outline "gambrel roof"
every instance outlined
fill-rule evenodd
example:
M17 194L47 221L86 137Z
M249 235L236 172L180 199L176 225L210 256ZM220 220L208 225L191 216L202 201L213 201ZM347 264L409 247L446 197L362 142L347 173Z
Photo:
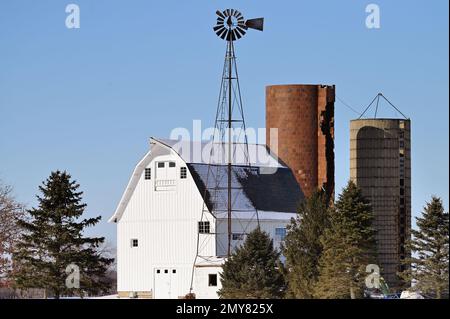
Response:
M297 182L290 169L286 167L278 167L276 171L266 174L258 167L241 166L233 165L231 177L232 195L232 210L240 212L259 210L258 211L272 212L295 213L299 201L303 199L303 195ZM200 192L205 199L209 211L213 211L218 214L227 211L227 176L228 170L226 165L212 165L193 163L186 163Z
M265 145L257 144L248 144L248 152L244 150L245 144L235 146L234 152L231 178L232 190L232 202L233 216L244 219L248 212L257 210L260 218L273 219L287 219L282 213L295 214L298 203L303 200L304 196L290 168L273 156ZM108 222L116 222L120 219L145 168L156 156L171 154L179 156L186 164L202 197L206 198L205 202L210 212L217 217L226 211L227 195L227 158L226 145L207 142L198 142L151 138L151 149L137 165L115 212Z

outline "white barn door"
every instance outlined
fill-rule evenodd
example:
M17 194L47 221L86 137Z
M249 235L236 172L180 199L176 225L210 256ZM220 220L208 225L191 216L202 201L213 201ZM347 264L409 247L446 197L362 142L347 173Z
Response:
M163 162L157 162L156 165L156 179L161 180L166 180L167 178L167 164L169 163Z
M177 299L178 297L177 293L176 276L176 269L168 268L154 268L154 299Z
M159 180L174 180L177 178L176 169L176 163L172 161L162 161L156 163L156 179Z

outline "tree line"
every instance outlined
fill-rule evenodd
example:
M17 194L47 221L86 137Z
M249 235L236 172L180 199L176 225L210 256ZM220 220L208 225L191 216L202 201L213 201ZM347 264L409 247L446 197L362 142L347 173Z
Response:
M367 265L377 263L375 231L372 225L374 218L370 203L363 197L359 188L350 180L334 204L323 192L317 192L300 204L296 215L287 226L287 233L280 250L275 249L271 237L259 228L250 233L243 244L237 248L223 266L221 277L222 287L219 291L220 298L296 298L301 299L324 298L342 299L347 298L364 298L366 290ZM82 218L86 207L83 202L79 184L66 172L55 171L39 187L38 204L36 208L27 209L13 198L11 187L0 184L0 288L9 287L25 293L30 288L42 288L45 297L79 296L83 297L108 292L115 283L115 279L110 276L114 260L104 248L104 237L88 237L84 235L85 229L96 225L102 217ZM407 249L412 255L404 260L405 270L398 274L408 288L431 298L448 298L449 282L449 214L444 209L441 199L433 196L423 209L422 216L416 218L418 228L411 231L411 238L407 243Z
M258 228L249 234L242 246L237 249L224 264L221 276L222 287L218 294L223 298L286 298L309 299L315 298L336 299L364 298L368 291L366 266L378 263L373 221L374 217L370 203L363 197L360 189L350 180L334 204L321 192L317 192L300 204L296 218L292 219L287 228L287 234L280 250L274 249L273 241L267 233ZM444 211L442 200L433 196L424 208L422 216L416 218L418 229L412 231L411 239L407 242L406 247L411 253L411 257L404 259L405 270L397 274L403 279L404 287L430 298L448 298L449 282L448 272L449 260L449 213ZM284 264L280 260L280 255L284 256Z

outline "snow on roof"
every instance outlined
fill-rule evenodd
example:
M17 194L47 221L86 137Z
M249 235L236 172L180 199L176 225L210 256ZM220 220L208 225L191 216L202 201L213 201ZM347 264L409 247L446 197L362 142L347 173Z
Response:
M274 217L274 212L295 213L298 202L305 197L290 169L274 157L265 145L255 144L248 144L248 153L244 148L244 144L234 144L232 175L232 195L233 201L232 210L240 213L234 218L244 219L257 210L272 212L269 216ZM226 144L214 144L210 142L197 142L178 140L151 138L151 149L138 164L135 168L124 193L114 213L108 222L117 222L121 217L145 168L155 156L166 154L171 151L175 152L186 163L198 189L203 198L206 192L206 203L209 209L219 214L225 210L227 191L225 186L227 179L227 159ZM245 156L249 157L250 167ZM265 218L269 218L268 213ZM281 220L288 216L283 216Z
M298 202L304 199L304 195L292 172L289 168L283 167L278 168L269 174L259 167L241 166L234 165L231 170L232 204L232 210L238 212L247 212L248 216L254 214L255 210L268 212L291 213L296 213ZM213 212L215 216L227 210L228 196L228 168L224 165L187 164L190 172L210 212Z
M249 214L249 211L232 211L232 218L243 220L257 220L257 216L259 221L266 220L282 220L284 221L289 220L292 218L296 218L297 213L291 213L287 212L283 213L277 212L272 212L257 210L259 211L254 211L254 214ZM227 212L220 212L215 214L217 219L228 219L228 216Z
M226 165L228 162L228 143L221 143L210 141L196 141L153 138L151 139L169 147L174 151L187 163L198 163L207 164ZM232 165L249 165L263 167L286 167L277 159L275 155L271 153L267 146L262 144L247 144L248 151L246 151L246 144L240 143L232 143Z

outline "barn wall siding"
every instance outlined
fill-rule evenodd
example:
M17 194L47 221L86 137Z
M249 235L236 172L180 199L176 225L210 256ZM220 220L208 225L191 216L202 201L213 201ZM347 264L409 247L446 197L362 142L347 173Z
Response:
M189 292L194 261L197 254L197 239L200 239L199 255L212 257L212 259L197 260L194 279L194 292L198 298L217 298L217 291L220 287L220 264L223 260L215 256L226 256L228 223L226 218L215 218L207 212L202 218L210 221L211 234L198 234L198 223L202 217L202 210L205 209L202 196L189 169L186 170L187 179L180 179L180 167L188 167L180 156L166 147L156 143L151 150L137 166L119 206L111 220L117 222L117 283L119 296L127 296L134 291L140 296L158 298L181 298ZM261 228L273 237L275 248L279 247L280 241L275 235L275 228L284 228L294 214L275 212L260 212L266 219L260 219ZM169 173L171 181L157 191L156 186L161 184L156 182L157 165L159 161L175 162L175 174ZM232 229L233 233L247 233L257 227L257 220L242 220L238 217L233 219ZM208 276L218 274L217 286L208 285ZM145 179L145 168L151 168L151 179ZM138 247L132 247L132 239L138 239ZM235 241L233 246L244 243L242 241ZM214 267L210 262L215 259Z
M118 277L118 291L148 291L154 288L154 270L158 267L170 269L176 269L178 278L176 291L185 295L189 290L192 265L196 254L197 242L198 221L201 216L203 205L202 198L189 173L186 179L179 179L179 168L186 165L174 155L168 155L155 158L146 166L152 170L151 180L144 180L144 171L117 226ZM174 161L176 165L176 189L168 191L155 191L155 173L157 161ZM211 255L215 255L215 244L212 240L204 245L205 252ZM138 239L138 247L131 247L131 239Z

